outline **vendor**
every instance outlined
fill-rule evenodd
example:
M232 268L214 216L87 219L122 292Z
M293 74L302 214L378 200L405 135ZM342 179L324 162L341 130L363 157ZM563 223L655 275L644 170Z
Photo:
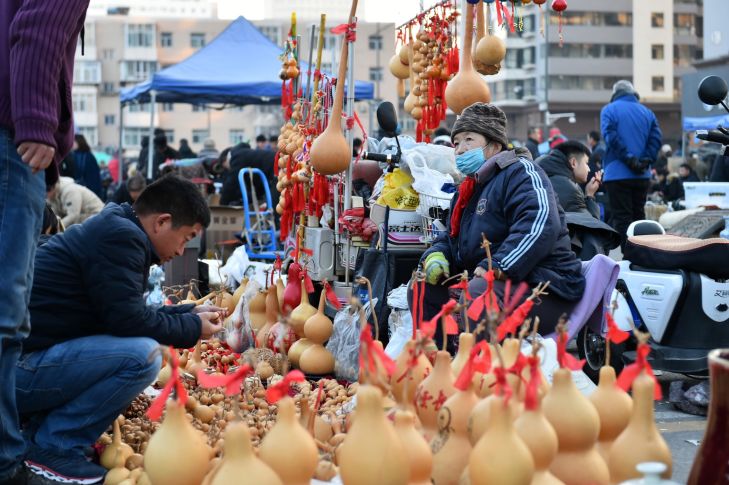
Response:
M563 213L559 207L551 185L544 171L533 163L530 152L525 148L508 149L507 122L504 112L493 104L475 103L463 111L455 123L451 134L455 149L457 167L466 177L453 198L447 226L448 232L440 236L421 259L426 277L423 318L432 318L449 298L448 287L456 281L444 282L447 277L467 270L471 279L469 289L472 296L482 294L486 288L485 275L489 266L482 236L488 238L496 279L494 291L501 300L504 293L504 282L509 278L513 283L526 282L532 287L541 282L549 282L548 294L540 297L541 302L534 306L530 316L540 316L540 334L552 333L560 315L569 314L583 294L585 285L580 262L572 251Z

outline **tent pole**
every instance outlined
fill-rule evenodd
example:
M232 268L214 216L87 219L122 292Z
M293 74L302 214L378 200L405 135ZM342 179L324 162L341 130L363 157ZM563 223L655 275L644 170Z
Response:
M124 184L123 154L124 152L123 147L124 125L124 104L120 102L119 123L119 144L117 152L117 156L119 163L119 184Z
M354 82L355 47L354 42L348 42L348 48L347 81L347 119L351 119L354 115L354 101L355 95ZM353 142L354 136L353 127L347 130L347 139L349 147L350 164L347 167L345 180L344 209L346 211L352 208L352 187L353 167L351 158L353 154ZM351 245L351 238L348 234L347 240L345 272L345 282L349 285L349 269ZM337 85L337 89L344 89L346 85L342 82L341 86ZM350 23L356 22L356 19L350 18ZM344 42L347 42L346 38L342 38Z
M311 84L312 72L312 63L316 31L316 24L312 24L311 29L309 49L308 62L307 80L306 87L305 100L311 100L310 95L312 88Z
M152 181L154 156L154 111L157 100L157 93L154 89L149 92L149 143L147 146L147 179Z

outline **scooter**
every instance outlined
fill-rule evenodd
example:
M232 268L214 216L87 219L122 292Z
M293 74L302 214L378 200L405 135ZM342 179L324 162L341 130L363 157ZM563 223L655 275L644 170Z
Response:
M699 240L666 235L662 226L656 222L646 220L633 222L627 231L629 240L623 261L619 261L619 276L612 296L613 316L616 323L622 330L630 331L634 328L650 334L649 344L652 350L648 358L654 369L694 376L704 376L708 373L707 354L711 349L729 346L729 241L721 239ZM602 335L585 325L577 335L577 351L587 361L583 370L595 381L605 360L606 342ZM704 104L722 104L729 111L723 101L728 91L727 84L720 78L710 75L699 84L699 96ZM611 364L617 370L636 359L635 340L631 339L622 344L611 344ZM720 128L699 135L705 139L729 145L729 133ZM653 236L638 242L641 238L630 241L631 236Z

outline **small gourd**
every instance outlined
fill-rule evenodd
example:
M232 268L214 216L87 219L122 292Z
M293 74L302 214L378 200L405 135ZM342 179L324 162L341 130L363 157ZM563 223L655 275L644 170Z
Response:
M211 485L283 485L282 481L274 471L264 462L256 456L250 441L250 432L246 424L239 422L227 426L225 433L224 456L211 481Z
M124 463L134 452L132 448L121 440L122 435L120 430L119 419L117 418L113 423L113 432L112 443L105 448L100 458L100 462L103 467L107 469L111 469L115 467L117 456Z
M632 412L633 402L630 396L617 386L615 370L610 366L603 366L600 370L599 384L596 389L588 398L595 407L600 418L600 430L597 447L602 457L607 461L612 443L622 432L628 424Z
M438 413L442 404L457 391L454 385L454 377L451 370L450 359L450 354L446 351L438 351L435 360L435 365L432 372L421 382L417 389L415 400L415 408L423 429L422 430L426 439L429 440L438 432Z
M308 374L319 375L333 373L335 365L335 360L333 356L323 345L329 338L333 331L333 325L330 319L324 314L324 310L326 302L326 292L322 291L320 297L319 307L317 312L306 320L304 331L306 337L312 344L302 352L299 361L299 366L302 371Z
M266 324L266 292L262 290L259 290L249 303L249 311L250 325L253 330L257 331Z
M307 320L317 312L317 309L309 303L308 294L306 291L305 280L303 277L300 281L301 292L299 305L291 311L290 319L292 327L298 336L303 337L305 336L304 330L304 326Z

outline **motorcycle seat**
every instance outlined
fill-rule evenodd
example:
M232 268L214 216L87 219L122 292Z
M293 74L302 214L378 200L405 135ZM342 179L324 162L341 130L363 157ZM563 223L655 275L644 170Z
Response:
M700 273L714 279L729 279L729 241L721 238L703 239L690 238L671 235L642 235L629 237L625 246L624 258L632 263L646 268L657 269L681 269Z

